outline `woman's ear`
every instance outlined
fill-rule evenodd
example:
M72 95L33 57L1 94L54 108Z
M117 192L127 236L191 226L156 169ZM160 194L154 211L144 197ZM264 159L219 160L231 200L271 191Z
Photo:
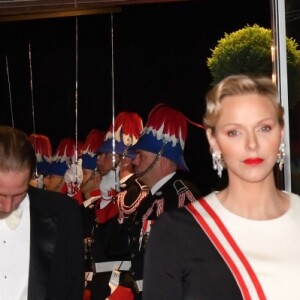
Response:
M207 128L209 129L206 129L206 134L210 147L211 152L216 151L220 150L219 149L218 144L217 146L217 142L213 133L213 130L211 128Z
M282 127L281 132L281 140L283 143L284 139L284 127Z

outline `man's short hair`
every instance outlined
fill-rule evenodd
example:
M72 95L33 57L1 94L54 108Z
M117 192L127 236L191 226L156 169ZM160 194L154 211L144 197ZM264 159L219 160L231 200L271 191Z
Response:
M35 152L27 134L20 130L7 126L0 126L0 170L5 172L12 171L19 171L29 169L31 175L33 173L36 165L36 159Z

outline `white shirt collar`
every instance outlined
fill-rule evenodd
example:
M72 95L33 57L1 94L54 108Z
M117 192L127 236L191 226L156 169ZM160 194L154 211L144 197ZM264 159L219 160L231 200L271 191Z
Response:
M130 174L126 176L121 179L120 180L120 184L121 184L125 182L132 176L133 176L133 173Z
M162 186L176 174L176 172L173 172L159 180L151 189L151 194L154 195Z

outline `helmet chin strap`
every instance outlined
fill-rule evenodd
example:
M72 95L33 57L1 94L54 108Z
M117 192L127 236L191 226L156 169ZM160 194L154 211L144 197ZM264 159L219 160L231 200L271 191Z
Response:
M151 171L157 162L160 156L157 155L150 165L143 171L139 173L135 173L135 175L139 178L145 175Z
M135 173L135 175L139 178L145 175L151 171L157 162L160 157L162 156L165 146L167 143L167 142L164 138L163 143L163 144L161 148L152 162L145 170L139 173Z

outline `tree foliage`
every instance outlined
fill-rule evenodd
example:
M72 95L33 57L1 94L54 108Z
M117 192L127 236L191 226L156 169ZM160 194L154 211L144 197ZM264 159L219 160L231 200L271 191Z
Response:
M262 75L271 76L272 72L271 45L272 47L272 30L255 25L251 26L247 25L247 26L230 34L225 33L224 38L220 39L217 45L212 51L212 56L207 59L207 64L213 79L212 85L229 75L236 74ZM290 102L292 107L300 96L296 96L296 90L298 90L297 83L300 73L300 53L297 42L292 38L286 38L287 48L287 54L288 74Z

